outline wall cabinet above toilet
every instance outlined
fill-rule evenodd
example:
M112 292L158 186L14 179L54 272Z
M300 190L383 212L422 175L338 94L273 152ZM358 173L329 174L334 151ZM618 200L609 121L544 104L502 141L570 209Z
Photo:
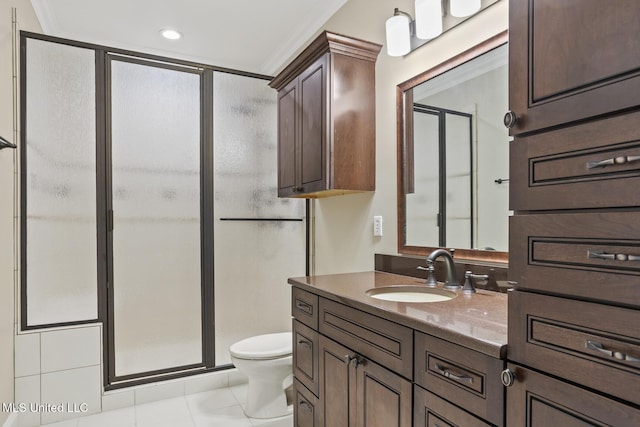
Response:
M270 86L278 91L278 197L316 198L349 193L375 190L375 62L381 46L376 44L323 31L307 48L270 82Z

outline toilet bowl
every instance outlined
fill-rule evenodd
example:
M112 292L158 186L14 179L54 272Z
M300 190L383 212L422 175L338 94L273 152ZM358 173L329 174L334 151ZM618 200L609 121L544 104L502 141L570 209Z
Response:
M230 346L229 350L232 362L239 371L244 373L249 379L247 395L247 401L244 411L247 416L253 418L271 418L284 416L292 413L292 408L288 406L285 390L285 380L292 375L292 336L290 332L255 336L240 341Z

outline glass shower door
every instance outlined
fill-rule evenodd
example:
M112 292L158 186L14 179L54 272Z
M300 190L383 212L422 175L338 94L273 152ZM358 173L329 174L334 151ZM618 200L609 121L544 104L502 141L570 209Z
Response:
M201 73L197 70L172 67L114 56L110 58L110 140L112 220L112 270L109 293L110 339L111 349L110 377L112 381L145 374L149 375L201 365L203 361L200 192Z

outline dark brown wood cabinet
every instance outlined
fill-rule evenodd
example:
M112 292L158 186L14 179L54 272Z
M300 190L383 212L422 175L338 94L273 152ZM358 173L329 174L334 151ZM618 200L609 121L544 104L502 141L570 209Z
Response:
M408 427L412 426L412 401L413 331L403 326L322 298L294 287L292 292L293 332L293 371L295 379L294 391L297 395L294 410L295 426L359 427L363 426ZM390 360L400 360L390 369L386 363ZM318 332L307 325L317 325Z
M411 328L385 318L384 312L364 311L338 301L314 294L294 286L292 292L293 334L293 363L295 404L294 417L296 427L354 427L499 426L504 426L504 388L500 382L500 374L504 367L504 360L496 358Z
M496 426L504 426L504 388L500 381L500 374L504 367L504 361L423 333L415 332L415 381L417 385L480 418L487 421Z
M628 427L640 425L640 410L590 391L536 372L521 366L510 364L509 368L515 375L517 379L513 385L507 388L507 398L509 403L507 407L507 426L512 427L544 427L557 426L568 427L611 426Z
M411 427L412 385L410 381L367 359L350 349L326 337L320 336L320 368L322 379L320 388L321 416L325 426L358 426Z
M376 44L325 31L269 83L278 93L278 197L295 197L314 198L349 193L375 190L375 62L381 46Z
M459 426L470 427L490 427L492 425L476 417L434 394L416 385L414 389L414 427L455 427Z
M510 0L510 110L515 114L504 116L515 138L510 144L510 206L515 212L510 220L509 277L515 288L509 296L509 367L504 377L507 387L507 426L640 426L638 405L640 364L640 156L640 45L636 42L640 22L640 3L636 1L560 0Z
M512 135L522 134L568 124L637 107L640 103L640 46L637 42L637 33L640 26L640 3L632 0L511 0L509 7L509 97L510 108L519 118L518 122L511 130Z
M320 427L325 425L321 423L319 406L317 397L312 393L301 383L294 377L293 391L294 419L294 427Z

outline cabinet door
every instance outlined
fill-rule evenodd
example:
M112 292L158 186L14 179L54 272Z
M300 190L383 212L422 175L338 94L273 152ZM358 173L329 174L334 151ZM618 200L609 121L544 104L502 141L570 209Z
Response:
M388 370L370 361L357 359L353 364L357 364L356 376L357 380L356 390L357 394L356 407L356 427L410 427L412 423L412 387L411 382Z
M297 109L297 79L290 83L278 93L278 197L286 197L291 195L296 187L296 163L297 151L296 142L298 138Z
M319 420L319 402L317 397L307 390L305 386L296 379L294 381L294 427L321 427L322 425Z
M318 370L318 333L310 328L294 319L293 324L293 370L294 376L312 392L317 396L319 391Z
M320 393L321 425L329 427L346 427L355 425L355 412L349 410L355 407L355 374L356 368L349 363L354 354L351 350L321 335L319 339L319 374L320 382L319 387Z
M327 171L328 167L327 152L328 119L327 114L327 92L328 76L327 71L328 53L318 59L301 74L298 79L299 96L300 134L298 160L298 177L299 187L295 191L303 193L309 193L326 189Z
M515 374L516 380L514 384L507 388L507 425L511 427L547 427L551 426L574 427L599 426L626 427L640 425L640 411L636 408L622 404L616 401L575 386L565 383L516 365L509 364L509 369Z
M510 132L514 135L577 121L640 105L640 45L637 41L637 32L640 27L640 2L627 0L510 0L509 23L510 62L509 67L510 107L519 117L519 122Z

